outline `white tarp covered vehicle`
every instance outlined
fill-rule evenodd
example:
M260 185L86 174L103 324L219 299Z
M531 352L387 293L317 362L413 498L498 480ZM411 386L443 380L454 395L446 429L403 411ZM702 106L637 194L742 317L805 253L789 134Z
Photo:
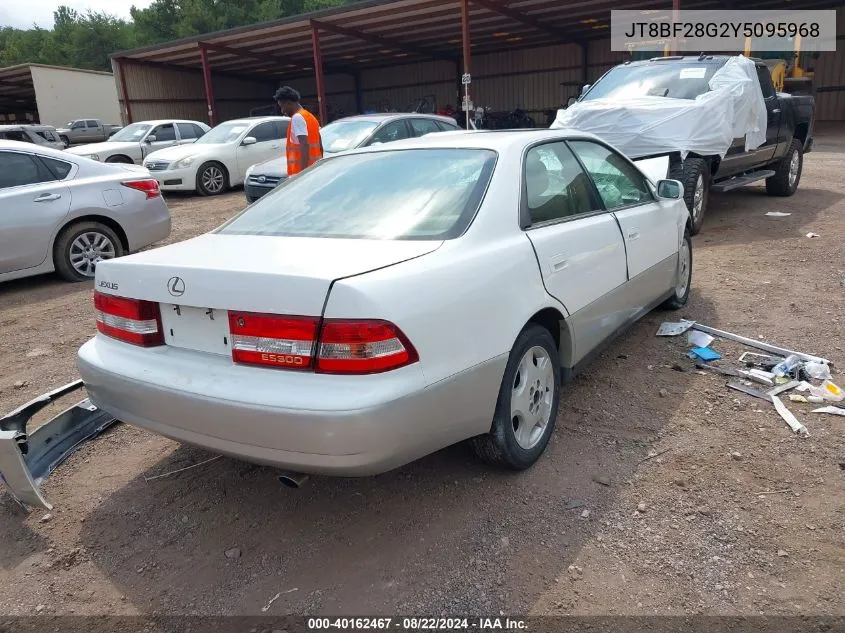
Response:
M797 187L802 164L801 155L810 148L813 98L776 94L768 71L763 63L741 56L668 57L623 64L608 71L593 86L587 86L579 100L559 112L551 127L576 129L595 134L622 150L655 180L668 177L682 181L685 188L685 199L691 214L691 230L694 234L700 229L711 184L722 190L732 189L765 178L769 194L790 196ZM801 120L793 101L797 99L810 99L809 120Z

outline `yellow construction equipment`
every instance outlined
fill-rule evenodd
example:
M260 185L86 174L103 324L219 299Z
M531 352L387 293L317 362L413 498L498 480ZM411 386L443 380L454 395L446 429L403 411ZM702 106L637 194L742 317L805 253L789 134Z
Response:
M746 38L744 54L749 57L755 57L763 60L769 69L775 89L779 92L801 93L810 94L812 90L813 69L811 65L813 60L818 58L818 52L802 51L802 39L799 35L793 38L783 38L784 48L780 51L753 51L753 38Z

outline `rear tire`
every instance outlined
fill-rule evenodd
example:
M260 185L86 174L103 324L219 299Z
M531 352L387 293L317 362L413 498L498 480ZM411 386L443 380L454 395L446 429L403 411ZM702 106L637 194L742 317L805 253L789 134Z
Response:
M803 154L801 140L793 139L790 147L786 154L776 163L776 174L765 180L767 193L772 196L787 197L792 196L798 188L803 169Z
M197 172L196 181L196 188L197 192L204 196L209 196L220 195L229 189L229 176L225 167L221 164L215 161L209 161L200 166Z
M669 178L679 180L684 186L684 201L690 214L690 234L695 235L700 232L708 204L710 183L710 171L708 163L702 158L691 157L686 159L682 165L677 165L671 168Z
M65 147L66 148L70 146L70 144L69 140L67 136L60 136L60 140L64 143Z
M560 393L561 373L558 352L554 339L549 331L537 324L529 324L518 337L511 352L502 381L490 433L470 439L470 444L475 454L482 460L492 465L517 470L527 469L535 463L545 450L554 429Z
M123 256L125 252L124 246L115 232L107 226L98 222L79 222L65 227L57 237L54 247L54 266L59 275L66 280L72 282L86 281L93 279L97 262Z
M692 264L693 260L691 236L688 230L684 233L684 238L679 255L676 283L673 295L663 303L661 307L668 310L676 310L680 309L686 305L690 293L692 277Z

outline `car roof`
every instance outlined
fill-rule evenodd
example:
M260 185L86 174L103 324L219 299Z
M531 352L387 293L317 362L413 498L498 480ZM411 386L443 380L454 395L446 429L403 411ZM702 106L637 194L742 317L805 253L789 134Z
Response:
M572 129L556 129L534 128L535 129L462 131L432 133L421 137L399 140L354 151L358 152L387 151L407 149L483 149L501 152L514 150L519 151L535 143L544 141L563 140L571 138L599 140L595 135Z
M275 115L266 116L246 117L223 121L217 124L218 125L226 123L252 123L270 121L289 121L290 117Z
M424 113L398 113L390 112L388 113L375 113L350 116L335 120L337 121L358 120L376 122L383 122L396 119L412 117L415 118L424 118L443 121L454 125L456 122L453 118L444 116Z
M37 154L64 161L75 163L79 157L60 150L54 149L44 145L15 141L0 140L0 150L14 150Z

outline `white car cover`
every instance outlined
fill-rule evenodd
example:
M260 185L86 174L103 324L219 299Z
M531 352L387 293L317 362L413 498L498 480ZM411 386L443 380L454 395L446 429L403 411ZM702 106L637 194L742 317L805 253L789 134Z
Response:
M766 141L767 113L754 62L743 56L735 56L715 72L709 82L710 91L693 100L650 96L644 96L627 99L605 98L575 103L567 109L559 110L551 128L571 128L595 134L631 157L636 158L678 151L685 158L688 153L724 156L735 139L745 137L745 151L751 151ZM679 72L689 71L689 65L679 65Z

